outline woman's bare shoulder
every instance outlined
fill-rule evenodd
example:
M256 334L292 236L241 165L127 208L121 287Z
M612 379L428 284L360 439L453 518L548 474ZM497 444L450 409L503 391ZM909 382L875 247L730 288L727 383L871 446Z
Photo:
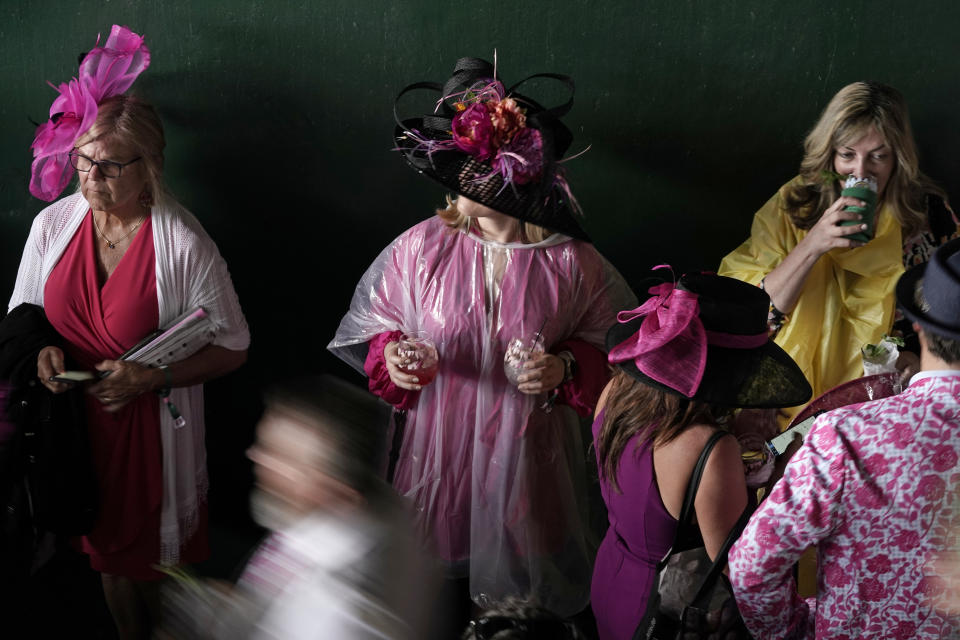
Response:
M717 426L709 424L697 423L688 427L671 441L662 444L656 445L655 450L657 457L679 468L688 468L692 469L711 436L721 429ZM739 450L735 438L724 437L718 441L711 452L710 459L729 457L729 451L734 449ZM721 452L720 456L716 455Z
M705 423L695 423L686 428L670 442L663 445L663 447L675 446L684 449L695 449L698 453L704 447L712 435L720 429L717 426Z

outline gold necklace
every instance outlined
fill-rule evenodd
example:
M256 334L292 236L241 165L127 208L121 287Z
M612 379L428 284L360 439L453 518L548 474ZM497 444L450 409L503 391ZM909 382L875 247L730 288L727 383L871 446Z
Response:
M116 249L116 245L128 237L138 228L145 218L145 215L141 216L137 223L123 236L115 241L112 241L102 232L97 223L95 214L92 214L95 228L100 236L107 244L110 249Z

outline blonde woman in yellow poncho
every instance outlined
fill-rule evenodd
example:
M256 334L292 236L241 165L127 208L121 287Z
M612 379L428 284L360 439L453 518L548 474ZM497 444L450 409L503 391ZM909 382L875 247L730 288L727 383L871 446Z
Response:
M857 82L843 87L833 98L806 139L800 175L786 184L755 214L749 239L722 260L719 273L762 286L771 298L770 324L778 344L801 366L816 396L836 385L863 375L860 348L894 331L895 315L894 286L905 267L926 262L937 246L958 235L958 220L947 204L944 192L918 169L918 156L904 99L895 88L875 83ZM852 240L847 235L867 230L858 213L843 210L848 206L862 206L862 201L840 195L843 179L850 175L874 178L878 187L874 237L867 243ZM897 366L909 376L918 362L919 349L908 323L896 324L909 342ZM795 407L780 421L783 427L801 407ZM839 226L841 221L857 221L851 226Z

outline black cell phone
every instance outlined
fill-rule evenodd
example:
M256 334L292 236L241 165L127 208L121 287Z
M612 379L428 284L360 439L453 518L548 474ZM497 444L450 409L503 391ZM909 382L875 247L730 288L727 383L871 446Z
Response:
M57 375L49 377L49 380L73 385L83 382L97 380L99 377L96 372L77 370L65 371Z

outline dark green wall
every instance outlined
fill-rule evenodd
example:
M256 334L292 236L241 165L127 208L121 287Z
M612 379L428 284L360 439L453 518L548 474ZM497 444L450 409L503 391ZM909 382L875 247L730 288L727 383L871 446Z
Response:
M850 80L876 79L899 87L909 100L926 170L953 192L960 162L957 150L960 3L773 1L716 2L650 1L485 2L352 0L290 1L117 0L91 3L1 0L0 17L0 298L7 299L31 219L45 205L27 193L32 120L43 120L54 94L44 81L59 83L76 73L76 58L116 21L146 35L154 61L133 89L158 107L168 132L167 182L204 223L228 261L254 336L246 378L250 388L293 372L329 367L343 372L324 349L365 266L392 237L430 213L444 192L416 176L391 152L392 98L404 84L423 79L442 80L462 54L490 57L497 48L502 76L509 81L540 70L568 73L577 81L576 103L567 121L576 134L575 150L591 144L591 151L568 165L572 184L588 215L587 226L600 249L633 281L656 263L711 268L746 235L753 211L796 171L803 136L831 95Z

